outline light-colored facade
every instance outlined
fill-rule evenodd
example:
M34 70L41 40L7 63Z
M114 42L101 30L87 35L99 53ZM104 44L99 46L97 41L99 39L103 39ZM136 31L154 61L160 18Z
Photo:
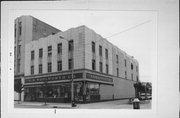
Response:
M66 31L56 33L40 39L31 41L25 45L25 69L24 73L25 79L25 100L34 101L41 101L43 96L40 88L42 84L46 81L52 86L52 90L50 90L49 98L56 102L63 101L63 98L70 98L64 96L69 96L72 71L73 69L75 89L74 87L75 97L79 95L78 100L81 101L89 101L106 100L126 98L135 97L135 91L133 85L136 81L139 81L139 66L137 60L127 54L109 42L101 36L92 30L85 26L81 26L76 28L72 28ZM55 98L52 96L56 96Z
M22 81L20 82L24 83L24 70L26 69L25 66L25 45L34 40L38 40L40 38L45 37L51 34L53 34L61 31L57 29L35 18L31 16L22 16L15 19L14 28L14 64L14 69L15 81ZM15 91L15 100L19 99L17 94ZM23 100L23 95L22 98Z

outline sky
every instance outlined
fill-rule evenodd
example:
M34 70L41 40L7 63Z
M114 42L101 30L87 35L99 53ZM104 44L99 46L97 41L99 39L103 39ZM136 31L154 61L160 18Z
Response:
M94 11L88 10L37 10L14 10L13 15L14 19L22 15L30 15L59 29L62 31L68 30L68 29L82 25L86 25L88 27L92 29L113 44L131 56L138 60L139 64L139 70L140 78L139 76L140 81L147 82L152 82L153 59L155 56L153 55L157 53L155 51L157 39L157 13L153 11L98 11L92 10Z

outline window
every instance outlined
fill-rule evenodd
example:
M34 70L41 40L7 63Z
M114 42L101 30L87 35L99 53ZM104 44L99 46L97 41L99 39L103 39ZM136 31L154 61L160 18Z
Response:
M116 60L117 64L118 62L119 58L118 60L118 55L116 55Z
M103 72L103 66L102 62L99 62L99 71L102 72Z
M34 66L31 66L31 75L34 74Z
M137 81L139 81L138 76L136 76Z
M107 63L106 65L106 72L108 75L109 71L109 67Z
M22 33L22 22L19 22L19 35L23 34Z
M96 64L94 63L96 63L94 59L92 59L92 70L96 70Z
M39 58L42 58L43 56L43 49L41 49L43 48L39 49Z
M48 56L52 56L52 46L48 46Z
M57 47L58 53L58 54L62 54L62 43L59 43Z
M31 51L31 60L34 60L34 51Z
M18 56L21 56L21 45L18 45Z
M42 72L42 64L39 64L39 74L43 73Z
M51 72L52 70L52 63L50 61L48 64L48 72Z
M14 26L14 37L16 37L16 23Z
M136 66L136 72L138 72L138 66Z
M117 68L117 75L119 78L119 68Z
M59 71L63 70L62 69L62 61L58 61L57 66L58 64L57 69Z
M92 41L92 52L95 53L95 42Z
M73 51L73 40L70 40L69 43L69 52L72 51Z
M108 58L108 49L105 49L105 56L107 60Z
M19 74L20 70L20 59L18 59L17 62L17 71Z
M125 68L126 66L126 59L124 60L125 62Z
M70 59L68 60L69 70L72 69L73 69L73 64L72 59Z
M133 80L133 74L131 74L131 80Z
M127 72L125 70L125 77L127 80Z
M131 62L131 70L133 70L133 64Z
M99 49L99 55L102 56L102 46L100 44Z

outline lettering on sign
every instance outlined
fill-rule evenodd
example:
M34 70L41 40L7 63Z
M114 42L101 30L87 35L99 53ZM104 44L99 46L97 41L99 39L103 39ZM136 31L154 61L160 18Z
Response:
M53 76L47 77L42 77L27 79L25 79L25 83L33 83L37 82L52 81L64 80L68 80L72 79L72 74L68 74L64 75ZM83 77L83 73L75 73L73 74L74 76L73 75L74 79L78 79Z
M109 82L113 82L113 79L108 77L101 76L88 73L86 73L86 78L91 79L103 81Z

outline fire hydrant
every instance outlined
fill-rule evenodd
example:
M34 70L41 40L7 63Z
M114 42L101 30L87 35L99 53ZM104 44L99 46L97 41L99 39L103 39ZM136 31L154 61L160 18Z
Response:
M133 101L133 109L140 109L140 102L138 98L135 98Z

